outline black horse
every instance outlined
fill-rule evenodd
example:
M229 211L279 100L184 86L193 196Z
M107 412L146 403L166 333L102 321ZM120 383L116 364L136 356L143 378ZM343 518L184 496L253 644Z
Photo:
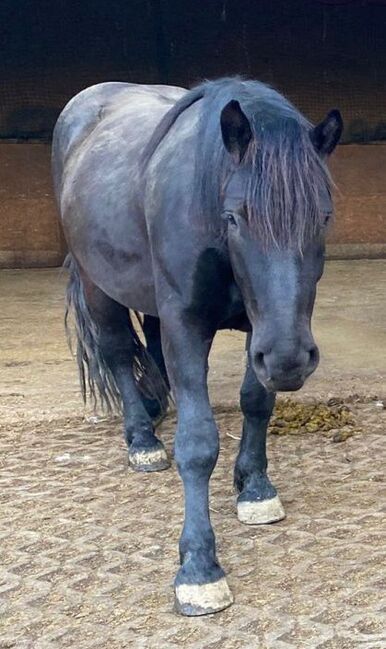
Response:
M310 325L317 283L323 272L326 225L332 212L331 183L325 160L335 147L343 130L340 113L334 110L315 128L283 97L265 84L234 78L204 83L190 91L175 87L106 83L84 90L67 105L56 124L53 143L53 171L57 197L70 254L67 262L70 272L68 299L75 311L78 339L78 358L84 394L88 383L94 397L97 393L107 405L121 400L130 465L136 470L160 470L170 465L163 445L154 432L154 422L167 407L169 380L178 411L175 457L185 492L185 519L180 544L181 565L175 583L177 609L188 616L218 611L232 603L232 596L216 556L215 539L209 516L208 483L218 456L219 439L207 392L207 360L213 339L218 329L233 328L247 332L248 363L241 391L241 407L244 417L242 439L235 467L239 519L246 524L270 523L285 517L277 492L267 476L266 433L277 391L298 390L318 365L318 351L312 336ZM144 314L143 326L147 350L136 332L128 309Z

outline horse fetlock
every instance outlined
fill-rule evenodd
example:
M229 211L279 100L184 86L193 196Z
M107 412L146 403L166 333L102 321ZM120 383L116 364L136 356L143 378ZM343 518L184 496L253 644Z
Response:
M166 409L163 405L159 400L150 398L142 397L142 402L145 408L147 413L153 422L154 426L156 426L162 421L166 414Z
M260 470L256 466L256 462L254 458L246 457L243 455L239 455L237 459L234 467L233 482L235 490L239 493L243 492L244 490L261 492L263 491L262 486L265 482L266 474L265 468Z
M236 469L235 472L235 484L239 486L240 498L242 500L266 500L275 497L277 494L276 488L274 487L265 471L260 471L254 470L250 472L246 473Z

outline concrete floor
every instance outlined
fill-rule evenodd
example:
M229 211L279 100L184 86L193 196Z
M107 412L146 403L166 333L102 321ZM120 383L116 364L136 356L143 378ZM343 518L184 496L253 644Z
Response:
M211 358L210 387L221 434L221 454L212 481L211 510L218 541L218 551L236 599L232 609L201 619L182 619L172 612L172 582L177 566L177 544L182 518L182 491L175 469L145 476L128 471L120 420L86 417L79 395L75 364L67 349L62 324L65 277L56 270L0 272L0 612L0 647L17 649L90 648L117 649L327 649L384 649L386 645L386 604L384 594L385 491L384 486L386 410L381 405L386 396L385 370L386 348L386 261L330 262L320 286L314 323L315 336L323 354L319 371L295 397L299 400L343 397L352 408L358 424L358 432L344 443L334 444L319 433L269 438L270 475L278 487L288 518L272 526L244 527L236 520L231 474L242 426L236 403L243 369L243 335L224 331L216 340ZM164 422L160 432L171 453L175 420L172 414Z

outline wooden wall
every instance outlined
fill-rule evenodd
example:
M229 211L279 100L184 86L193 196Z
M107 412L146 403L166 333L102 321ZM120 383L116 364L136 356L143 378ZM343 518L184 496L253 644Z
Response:
M386 143L365 145L340 145L332 157L330 167L337 186L336 199L336 219L330 237L329 253L330 257L346 258L351 257L386 257Z
M44 143L13 143L4 141L0 143L0 267L4 268L57 266L61 264L65 253L65 247L58 220L53 195L50 172L50 146ZM386 256L386 144L341 145L333 157L331 166L338 188L336 221L330 237L329 255L335 257L367 257Z
M59 266L64 258L65 247L58 219L51 180L50 165L50 145L42 143L19 143L0 142L0 268Z

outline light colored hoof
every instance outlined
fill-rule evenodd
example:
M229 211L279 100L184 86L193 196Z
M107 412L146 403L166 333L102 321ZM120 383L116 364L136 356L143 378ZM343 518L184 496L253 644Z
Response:
M129 464L135 471L144 472L149 472L165 470L170 467L170 462L164 448L158 448L154 450L134 452L129 452Z
M224 576L218 581L201 585L185 584L177 585L175 593L176 597L175 604L177 612L183 615L190 616L199 616L218 612L228 607L233 603L234 599Z
M259 501L242 501L237 503L237 512L239 521L245 524L250 525L268 524L279 521L285 518L285 511L278 496L267 500Z

